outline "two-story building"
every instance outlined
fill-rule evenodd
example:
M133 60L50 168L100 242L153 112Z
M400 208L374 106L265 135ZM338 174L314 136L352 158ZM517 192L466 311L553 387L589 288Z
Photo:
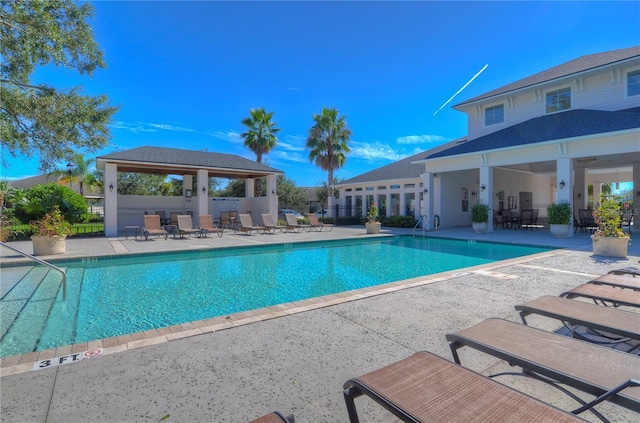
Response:
M640 203L640 46L581 57L457 104L452 108L468 114L468 136L464 138L348 180L341 183L340 208L365 212L369 204L384 202L386 215L439 215L442 228L471 225L470 208L475 203L487 204L496 212L505 209L539 209L541 217L546 216L546 207L553 202L571 202L575 210L585 207L599 197L601 184L633 180L634 199ZM385 179L385 168L405 169L404 178L394 176ZM588 196L587 185L594 185L594 192ZM494 228L490 219L490 232Z

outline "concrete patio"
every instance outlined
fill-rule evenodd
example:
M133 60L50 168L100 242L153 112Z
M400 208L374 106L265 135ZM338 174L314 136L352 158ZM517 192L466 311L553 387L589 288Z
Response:
M34 356L18 362L3 358L0 393L2 421L13 422L64 422L89 421L122 422L244 422L273 410L295 414L297 422L348 422L341 386L349 378L371 371L423 349L452 360L445 333L463 329L492 316L520 322L513 306L543 295L555 295L613 269L640 265L640 243L632 242L627 260L592 256L590 235L577 232L573 238L552 238L546 228L531 231L498 229L492 234L474 234L470 228L456 228L427 233L431 236L550 246L564 249L550 252L348 293L334 297L283 305L261 314L241 313L201 327L186 325L181 331L147 343L130 341L106 347L103 357L31 372ZM337 227L331 232L243 236L227 233L222 237L144 240L121 236L112 238L69 238L67 245L67 257L106 255L346 238L366 236L362 227ZM498 380L568 411L578 405L561 393L531 379L503 377ZM486 375L508 369L506 363L467 349L460 354L464 365ZM363 422L395 422L396 418L365 398L356 400ZM638 414L605 402L597 407L611 422L637 422ZM560 324L549 319L531 318L531 325L547 330L556 330ZM30 241L12 242L11 246L30 252ZM383 235L413 233L409 230L383 230ZM589 412L581 414L584 419L597 421Z

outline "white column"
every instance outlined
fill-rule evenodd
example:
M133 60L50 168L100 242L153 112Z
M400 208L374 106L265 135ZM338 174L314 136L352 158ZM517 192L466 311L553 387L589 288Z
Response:
M118 212L117 197L117 164L113 163L106 163L104 173L104 216L105 236L109 237L113 237L117 236L118 232L117 226L118 222L117 216ZM108 187L113 186L113 191Z
M391 216L391 194L389 191L386 195L386 216L389 217ZM387 189L390 190L390 188Z
M632 190L632 195L634 206L634 210L640 210L640 163L632 163L632 179L633 183ZM640 225L640 217L638 217L638 213L635 213L634 218L634 225Z
M557 186L556 203L561 203L566 202L572 204L573 200L572 195L572 188L574 184L573 171L573 162L571 158L567 157L562 157L557 159L557 179L556 184ZM573 219L570 220L568 237L573 237L574 233L573 224ZM573 211L573 204L571 208Z
M255 181L253 178L249 178L245 180L245 197L248 198L253 198L255 197L254 192L255 194Z
M478 194L480 203L486 205L490 207L488 221L487 232L493 232L494 229L493 222L493 168L489 166L481 166L479 170L480 180L480 185Z
M434 176L432 172L427 172L422 175L423 187L423 207L421 213L422 215L426 215L429 220L434 213Z
M197 175L197 179L199 186L195 188L198 192L198 204L197 211L198 215L207 215L212 213L209 213L208 181L208 174L207 170L203 169L198 169Z
M579 168L575 170L575 184L573 187L574 215L578 217L578 209L586 209L587 200L588 194L586 183L586 168Z
M193 197L193 176L189 174L183 174L183 193L184 205L183 209L185 212L189 210L193 211L193 205L192 201ZM191 189L191 196L187 198L186 191Z
M277 179L276 175L267 175L267 180L266 195L268 199L267 204L267 212L273 215L276 220L278 216L278 204L277 185L276 183Z

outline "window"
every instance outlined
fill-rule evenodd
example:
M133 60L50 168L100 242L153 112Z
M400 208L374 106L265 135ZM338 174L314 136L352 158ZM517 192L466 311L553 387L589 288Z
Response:
M627 90L628 96L640 95L640 70L635 71L627 73Z
M565 88L559 90L551 91L546 94L546 113L551 113L563 110L571 109L571 88Z
M487 126L502 123L504 122L504 105L496 105L498 106L493 106L485 108L485 126Z

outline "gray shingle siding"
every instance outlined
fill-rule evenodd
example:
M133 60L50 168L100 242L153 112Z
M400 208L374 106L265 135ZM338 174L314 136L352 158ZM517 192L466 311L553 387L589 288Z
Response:
M452 107L457 109L457 107L503 94L555 80L604 66L613 64L640 56L640 46L636 46L628 48L582 56L578 58L557 66L504 86L457 104Z
M487 135L478 138L447 150L427 155L426 159L445 157L525 145L548 141L598 134L602 134L617 131L640 128L640 108L619 111L573 110L538 117Z
M282 173L281 171L236 155L209 152L158 147L145 146L98 157L97 159L104 160L110 160L133 161L144 163L158 163L213 168L224 168L241 170L260 171L275 173Z

